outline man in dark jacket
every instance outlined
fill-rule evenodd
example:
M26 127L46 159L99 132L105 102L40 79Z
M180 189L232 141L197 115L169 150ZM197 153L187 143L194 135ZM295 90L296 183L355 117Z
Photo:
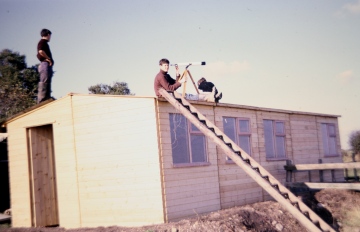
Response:
M41 63L40 64L38 68L38 70L40 74L40 81L38 85L38 97L37 102L39 103L48 99L51 98L51 82L53 74L53 67L54 63L48 42L50 42L51 36L51 31L47 29L42 29L41 34L42 37L37 46L37 57Z
M179 88L181 85L180 81L179 83L178 81L180 77L179 71L177 65L176 68L176 80L174 80L168 73L170 61L166 59L161 59L159 62L160 70L158 74L156 76L154 82L154 90L157 97L161 97L161 95L158 90L161 88L163 88L168 91L172 91L172 92Z
M222 93L219 93L214 84L211 82L206 81L206 80L203 76L198 82L198 89L203 91L204 92L214 92L215 103L216 102L217 104L222 97Z

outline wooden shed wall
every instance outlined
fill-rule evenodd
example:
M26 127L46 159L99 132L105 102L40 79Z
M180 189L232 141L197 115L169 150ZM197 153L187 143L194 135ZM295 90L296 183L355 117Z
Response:
M78 196L77 180L73 130L73 122L71 108L71 97L65 97L65 98L49 103L23 115L8 123L7 127L9 136L8 140L10 185L12 216L12 225L15 227L28 227L32 226L30 196L29 170L27 140L27 128L35 127L45 125L53 125L53 130L54 148L56 168L56 178L58 207L60 222L68 227L80 227L80 216Z
M221 209L242 205L249 204L256 202L263 201L263 195L262 188L238 166L233 162L229 161L222 149L218 148L217 147L218 157L220 187L221 199ZM251 143L252 157L258 162L260 162L259 149L259 142L257 116L256 111L245 109L217 106L215 109L215 125L223 131L223 117L246 118L250 120Z
M158 101L159 107L159 123L161 151L161 161L163 169L163 176L164 180L163 187L165 206L166 221L173 221L199 214L215 211L220 209L220 199L218 173L216 145L208 139L206 144L207 148L209 165L201 166L173 167L170 128L169 113L179 113L173 106L166 102ZM199 111L205 115L208 119L214 122L214 111L212 106L195 105Z
M193 105L209 119L214 121L217 127L223 130L223 117L247 118L250 120L252 157L281 182L285 183L286 174L284 167L288 158L297 163L304 163L308 162L317 163L320 158L325 162L341 162L340 149L340 142L338 128L337 117L307 113L303 114L290 111L280 110L279 111L248 107L237 107L219 104L215 107L210 104ZM210 166L173 168L172 162L171 139L169 129L169 113L176 113L172 106L166 102L159 102L160 110L159 118L161 127L162 161L164 168L164 190L166 205L171 210L166 211L168 220L177 220L183 217L194 215L192 208L198 213L206 212L206 208L202 211L196 208L199 201L212 205L219 207L215 200L219 200L221 209L272 199L269 195L239 167L234 163L227 161L224 152L210 141L207 141L209 160L214 159ZM265 141L263 123L263 119L283 121L285 126L286 158L275 160L266 160ZM324 157L322 146L321 123L336 123L339 155L334 157ZM214 190L218 188L220 193L215 193L216 198L208 199L202 198L201 194L194 194L203 183L207 183L206 187L213 186ZM340 181L342 177L341 172L335 175ZM196 204L192 203L192 199L197 199ZM210 191L206 188L202 187L202 191ZM218 157L215 164L214 155ZM171 211L173 205L176 212ZM215 185L218 177L218 187ZM304 175L300 179L304 180ZM173 199L177 199L176 204Z
M331 117L311 115L291 115L291 132L293 147L293 156L291 159L294 164L314 164L319 162L319 158L324 163L342 163L340 138L338 121L336 117ZM338 156L327 157L324 155L322 134L321 127L321 123L331 123L335 124L336 130L337 145L338 151L337 150ZM307 171L302 172L296 172L294 176L294 181L301 182L309 181L309 175ZM335 176L337 181L343 181L343 170L335 170ZM319 182L319 171L312 171L311 174L312 181ZM324 177L325 181L331 181L331 172L327 171L324 171Z
M81 227L108 226L114 225L133 226L164 222L162 193L161 188L160 167L158 146L155 102L153 98L146 98L106 96L89 96L73 95L74 125L78 174L79 198L79 204L81 215Z
M31 227L31 219L29 169L26 132L27 128L45 125L52 125L54 149L59 218L60 226L67 228L120 225L125 226L133 226L164 222L164 216L157 130L156 108L154 98L142 98L114 96L72 95L52 102L35 109L8 122L9 140L9 156L13 227Z

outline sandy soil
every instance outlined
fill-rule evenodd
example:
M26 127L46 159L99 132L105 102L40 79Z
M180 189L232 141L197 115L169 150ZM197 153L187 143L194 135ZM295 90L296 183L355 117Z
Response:
M228 232L232 231L236 232L249 231L264 232L281 231L288 232L306 231L291 214L284 210L277 202L267 201L244 206L231 208L214 212L194 218L177 222L171 223L139 227L102 227L92 228L66 229L60 227L50 228L8 228L10 225L0 225L0 231L9 232L87 232L93 231L98 232L178 232L186 231ZM360 193L351 191L341 190L323 190L316 193L299 196L302 200L320 216L337 231L352 232L360 232Z

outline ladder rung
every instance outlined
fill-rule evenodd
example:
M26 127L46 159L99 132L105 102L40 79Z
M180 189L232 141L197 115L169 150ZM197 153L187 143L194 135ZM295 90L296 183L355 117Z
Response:
M243 159L243 161L249 164L250 166L251 164L251 163L249 159Z
M303 212L303 213L306 217L310 219L309 213L306 211L307 212Z
M260 172L260 171L258 167L252 167L252 169L258 172L259 174Z
M297 202L291 202L292 205L300 210L299 203Z
M239 151L234 151L234 153L236 153L240 158L241 156L241 152Z
M225 143L228 147L232 148L232 144L230 143Z
M285 199L289 199L289 197L288 193L281 193L281 194Z
M215 129L211 127L208 129L215 133Z

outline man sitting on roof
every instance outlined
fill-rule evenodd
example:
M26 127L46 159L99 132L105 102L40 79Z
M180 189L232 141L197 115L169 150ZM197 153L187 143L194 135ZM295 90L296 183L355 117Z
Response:
M176 70L176 80L175 80L168 74L169 66L170 63L168 59L161 59L159 62L160 70L158 74L156 76L154 82L154 90L157 97L161 97L161 94L160 94L158 89L163 88L167 91L173 92L181 86L181 84L185 82L185 78L184 78L180 80L180 76L178 68L178 66L175 66ZM210 102L214 102L217 100L221 99L221 96L216 98L215 95L216 88L215 87L210 91L205 91L204 89L204 92L200 94L185 94L185 98L189 100L200 100ZM209 82L207 82L211 84L213 83Z

